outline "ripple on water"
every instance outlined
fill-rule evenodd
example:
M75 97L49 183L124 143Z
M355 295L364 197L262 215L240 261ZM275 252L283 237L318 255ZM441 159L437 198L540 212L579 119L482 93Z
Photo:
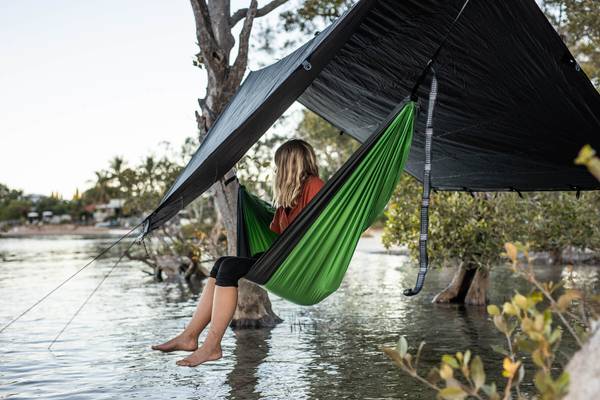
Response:
M416 272L402 255L388 255L370 239L363 239L340 290L317 306L301 307L273 297L273 308L285 321L272 330L227 331L223 343L224 359L196 369L176 367L175 362L185 354L161 354L150 350L150 345L173 336L183 329L193 313L198 297L177 283L153 283L137 263L125 262L111 275L49 352L48 345L114 262L117 252L86 270L0 336L3 349L0 358L0 398L27 399L39 397L62 399L142 398L147 399L183 398L238 399L332 399L347 398L374 399L401 398L420 399L431 398L431 393L395 369L379 350L381 344L394 345L400 335L405 335L414 346L422 340L428 341L422 362L426 367L437 363L441 354L469 348L491 361L488 375L498 374L500 357L490 351L491 344L503 344L482 309L433 305L430 300L449 280L452 271L432 271L423 295L410 298L402 296L402 289L413 285ZM3 300L0 304L0 323L5 323L79 268L111 240L74 238L0 239L0 290ZM577 278L594 290L598 289L600 279L597 267L576 268ZM520 287L502 267L493 274L494 288ZM545 279L559 280L564 270L560 268L544 268L539 271ZM499 302L511 295L510 291L491 291L492 301Z

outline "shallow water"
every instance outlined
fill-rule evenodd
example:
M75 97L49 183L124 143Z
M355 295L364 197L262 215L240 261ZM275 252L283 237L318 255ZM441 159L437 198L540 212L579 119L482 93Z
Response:
M393 345L401 334L414 346L422 340L427 341L422 364L428 367L438 362L442 354L469 348L484 358L488 375L498 375L501 357L491 351L491 344L503 345L503 341L487 317L483 308L433 305L430 298L449 281L451 271L431 271L423 294L410 298L402 296L402 289L413 284L416 270L404 256L385 254L375 238L365 238L360 243L340 291L314 307L300 307L272 296L274 310L285 321L272 330L227 331L223 343L224 359L194 369L178 367L174 362L186 353L162 354L149 350L150 345L171 337L183 329L193 313L197 299L185 286L175 283L156 283L141 271L144 267L137 263L124 261L110 276L49 352L48 345L116 260L117 252L89 268L0 335L0 398L23 399L38 398L75 399L180 399L188 398L211 399L418 399L433 398L432 393L398 371L380 351L379 345ZM80 267L112 239L54 238L0 239L0 326L6 323ZM509 297L514 289L526 287L499 266L492 275L491 301L498 303ZM577 278L596 291L600 286L600 268L587 266L575 268ZM537 268L542 278L557 281L564 272L562 268Z

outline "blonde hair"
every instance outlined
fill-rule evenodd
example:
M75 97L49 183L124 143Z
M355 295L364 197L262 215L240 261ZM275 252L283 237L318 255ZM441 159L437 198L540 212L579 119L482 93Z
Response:
M274 195L276 206L293 207L297 202L302 190L302 186L305 180L311 176L318 176L318 169L315 152L312 146L303 140L297 139L287 141L276 150L274 158L275 164Z

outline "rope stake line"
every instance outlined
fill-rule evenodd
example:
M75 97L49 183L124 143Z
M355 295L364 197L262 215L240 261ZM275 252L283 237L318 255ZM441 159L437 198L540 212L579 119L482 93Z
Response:
M128 246L126 250L122 252L119 258L111 268L104 276L97 285L64 326L61 330L52 341L48 347L49 351L53 345L76 317L82 310L88 302L93 296L108 277L114 270L119 264L125 255L133 245L136 241L132 241Z
M21 318L33 309L68 282L77 275L109 251L138 228L144 223L142 222L135 226L128 232L99 253L95 257L53 289L16 317L3 326L0 330L0 334L3 332L15 322Z
M423 181L422 202L420 216L419 262L420 266L415 286L404 291L404 296L413 296L419 293L423 287L429 265L427 247L428 237L429 215L430 196L431 186L431 163L432 159L431 155L433 131L433 115L437 97L438 85L435 70L430 67L432 74L431 90L430 90L427 114L427 118L425 134L425 159Z

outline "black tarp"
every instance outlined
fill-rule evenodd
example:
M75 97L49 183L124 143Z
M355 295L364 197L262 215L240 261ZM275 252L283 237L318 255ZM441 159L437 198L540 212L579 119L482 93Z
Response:
M579 149L586 143L600 149L600 97L533 0L470 0L459 20L449 29L465 0L361 0L347 13L309 42L279 62L249 75L180 176L148 219L147 231L155 229L222 177L296 99L343 131L361 141L366 140L397 105L409 95L417 79L440 43L449 34L433 66L438 77L439 93L434 119L432 187L436 189L486 191L580 190L599 189L600 185L586 170L572 163ZM421 112L417 124L407 171L419 179L423 169L424 112ZM427 98L430 83L426 79L417 91L420 100ZM308 59L312 67L308 71L301 66Z

